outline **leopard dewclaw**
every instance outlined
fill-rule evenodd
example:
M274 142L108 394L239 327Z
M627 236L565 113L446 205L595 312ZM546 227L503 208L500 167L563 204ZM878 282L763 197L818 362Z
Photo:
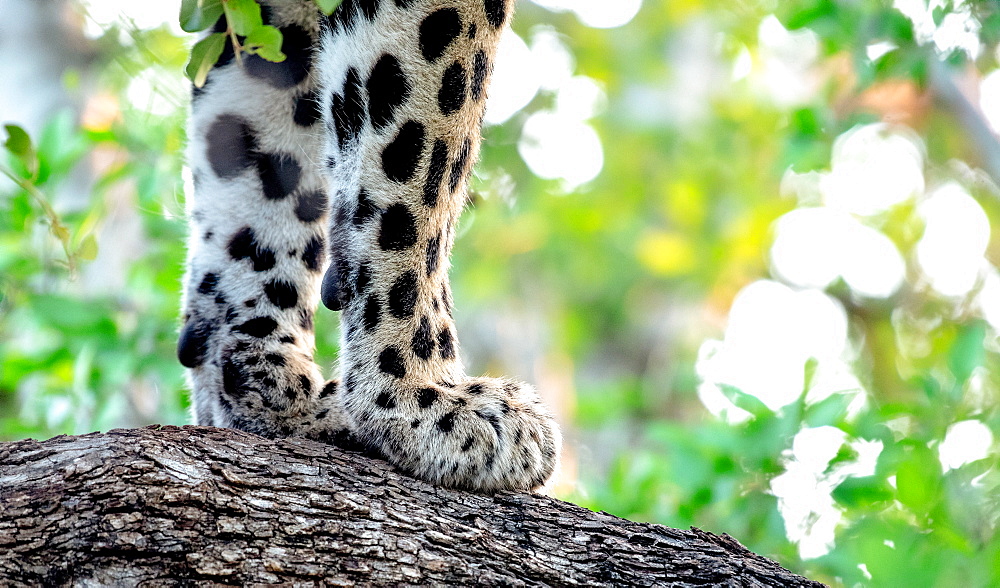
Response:
M327 19L310 0L263 1L265 21L283 30L285 61L276 64L251 55L237 62L229 46L192 99L188 156L196 187L187 208L191 228L179 359L188 368L198 424L233 427L268 436L300 435L323 440L353 439L379 452L404 471L441 485L482 491L527 490L541 486L554 472L560 448L560 433L553 418L530 385L510 380L466 376L460 361L447 274L457 221L466 197L466 180L478 154L486 92L499 39L510 18L512 0L347 0ZM342 311L341 380L325 382L314 360L313 316L320 298L329 309Z

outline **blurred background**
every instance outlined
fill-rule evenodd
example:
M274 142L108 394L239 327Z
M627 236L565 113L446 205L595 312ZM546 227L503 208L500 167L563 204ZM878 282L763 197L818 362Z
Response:
M536 383L558 413L568 436L556 496L631 519L724 532L791 569L835 586L1000 586L1000 339L1000 178L1000 5L994 0L522 0L497 64L471 206L463 216L452 274L463 353L471 373L509 374ZM182 369L174 357L185 240L184 199L191 186L182 156L190 86L182 74L193 41L177 24L179 1L137 3L124 0L0 0L0 122L8 125L0 169L0 441L159 423L189 423ZM323 310L317 319L318 359L327 366L336 364L337 317Z

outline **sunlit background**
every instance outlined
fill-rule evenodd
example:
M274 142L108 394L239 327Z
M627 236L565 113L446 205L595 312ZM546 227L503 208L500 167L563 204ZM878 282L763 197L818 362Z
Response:
M536 383L567 429L567 448L554 492L563 498L625 517L729 533L751 548L817 580L844 586L1000 586L1000 476L996 436L1000 429L1000 239L993 230L1000 218L1000 4L974 0L786 1L520 0L513 28L502 40L487 107L484 149L456 246L453 277L463 354L472 373L510 374ZM42 163L34 176L5 154L0 194L0 440L188 420L182 370L174 358L184 243L183 202L192 187L182 157L189 86L182 73L192 40L177 25L178 2L0 0L0 120L28 130ZM333 366L338 338L335 315L319 313L318 358Z

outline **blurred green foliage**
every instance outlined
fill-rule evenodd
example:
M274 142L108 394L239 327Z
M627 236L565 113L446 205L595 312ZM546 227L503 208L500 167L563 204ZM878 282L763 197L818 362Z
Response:
M1000 367L997 333L968 297L944 297L928 287L913 259L924 224L912 199L864 221L889 237L907 261L907 282L888 300L859 297L840 279L826 288L848 314L852 372L862 387L812 397L816 361L802 365L804 388L799 399L778 409L723 382L719 389L728 402L748 413L744 421L716 417L699 400L698 352L706 340L721 338L729 305L744 286L773 273L768 261L775 219L806 202L782 195L785 173L830 169L835 139L858 124L902 118L927 144L927 184L952 179L974 195L994 228L1000 218L997 178L976 170L987 163L965 120L935 95L934 70L941 63L952 76L977 80L999 67L1000 8L994 1L937 1L929 12L936 28L955 15L977 22L978 53L934 46L893 3L876 1L647 2L628 25L604 30L587 27L570 11L554 12L523 0L513 27L525 40L554 32L570 52L574 74L593 78L605 93L591 124L603 145L603 170L580 188L535 175L519 149L522 128L532 114L556 109L557 90L544 88L506 123L486 128L473 208L465 214L452 270L460 324L502 309L540 321L538 362L570 384L569 461L579 468L579 481L566 498L625 517L729 533L751 548L817 580L844 586L988 586L1000 584L1000 472L998 466ZM65 73L64 90L89 105L110 100L114 111L104 118L62 110L30 139L18 126L7 127L3 172L12 179L0 194L0 439L47 436L153 422L186 423L187 401L174 351L184 253L182 168L185 113L181 99L169 114L155 114L125 97L131 80L144 71L182 72L191 55L188 40L164 27L145 31L122 24L91 41L97 59L85 70ZM767 52L761 31L773 14L790 33L811 31L819 51L802 75L816 76L818 87L804 99L783 102L754 85ZM774 485L811 465L816 484L826 484L836 522L833 544L806 555ZM974 461L947 468L942 464L944 440L959 422L980 422L993 434ZM118 241L106 229L123 210L138 218L140 239L124 265L107 262ZM810 433L832 433L843 442L821 464L800 463L796 443ZM336 357L337 325L331 312L317 316L319 358L329 364ZM854 468L866 443L881 446L870 472ZM995 230L985 254L992 271L1000 258L1000 238ZM185 29L202 30L212 23L188 10ZM122 276L87 276L103 267L124 268ZM751 61L750 75L734 75L745 58ZM473 357L488 370L501 360ZM203 46L192 60L212 60ZM677 98L693 93L693 108Z

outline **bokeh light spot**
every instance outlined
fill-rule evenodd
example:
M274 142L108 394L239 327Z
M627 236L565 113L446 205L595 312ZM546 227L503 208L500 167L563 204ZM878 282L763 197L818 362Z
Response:
M950 182L938 188L924 201L919 205L918 210L925 223L924 233L916 247L916 255L919 265L933 288L943 295L956 297L965 295L975 287L984 263L984 253L989 242L990 230L989 220L979 203L958 183Z

